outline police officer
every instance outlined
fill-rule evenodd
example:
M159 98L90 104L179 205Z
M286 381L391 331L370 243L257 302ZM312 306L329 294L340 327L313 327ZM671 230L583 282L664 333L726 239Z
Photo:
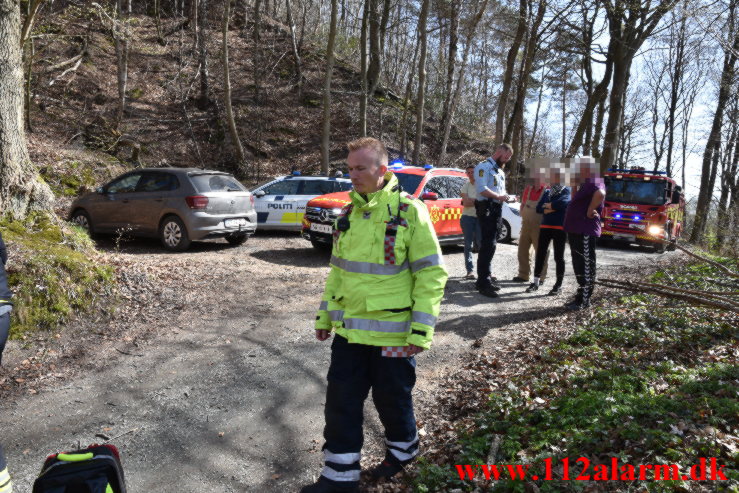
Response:
M370 391L385 432L386 453L384 461L369 471L375 479L393 477L418 455L419 442L411 394L415 381L415 355L430 347L447 276L435 231L425 205L402 191L396 176L388 170L388 155L384 143L374 138L361 138L348 144L348 167L354 189L350 193L351 203L346 206L336 221L330 271L315 325L317 339L325 342L335 330L327 381L323 453L325 465L318 481L303 488L301 493L357 492L360 478L360 455L363 442L363 404Z
M478 220L481 231L481 240L478 258L476 287L482 295L493 298L497 296L498 287L491 278L491 264L496 248L498 231L502 222L502 204L510 199L506 192L504 168L513 155L513 149L511 145L505 143L498 146L493 156L478 164L475 169L477 198L475 204Z
M6 461L4 456L2 447L0 444L0 493L12 493L12 484L10 476L8 472L7 467Z
M0 260L2 265L0 265L0 367L2 363L2 355L8 338L10 326L10 313L12 309L12 293L8 287L7 276L5 269L5 265L8 258L6 246L0 233Z

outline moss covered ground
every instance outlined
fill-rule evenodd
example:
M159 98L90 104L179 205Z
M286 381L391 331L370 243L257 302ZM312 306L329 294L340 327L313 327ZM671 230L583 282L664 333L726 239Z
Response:
M0 221L0 227L9 252L9 261L6 267L11 289L14 293L14 307L11 330L11 338L22 338L35 331L52 329L68 320L75 313L85 312L113 293L115 277L113 268L100 261L101 256L90 239L84 231L59 219L53 214L36 212L22 221L5 218Z

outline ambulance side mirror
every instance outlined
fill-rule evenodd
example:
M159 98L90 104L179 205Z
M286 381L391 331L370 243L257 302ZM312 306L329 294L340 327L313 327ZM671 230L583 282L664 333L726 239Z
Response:
M433 192L425 192L421 195L420 200L424 201L429 200L434 201L439 199L438 194Z

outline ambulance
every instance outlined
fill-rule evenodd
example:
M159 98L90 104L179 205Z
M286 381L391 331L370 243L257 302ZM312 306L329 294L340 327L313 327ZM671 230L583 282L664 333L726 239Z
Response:
M252 190L255 209L257 213L257 224L259 230L285 230L300 231L307 203L315 197L336 192L348 192L352 187L351 181L347 178L339 177L313 176L304 176L297 172L293 174L279 177Z

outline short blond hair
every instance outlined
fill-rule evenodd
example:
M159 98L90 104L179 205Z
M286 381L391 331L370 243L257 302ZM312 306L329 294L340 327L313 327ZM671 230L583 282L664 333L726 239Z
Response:
M504 150L512 154L514 153L514 150L512 145L507 143L503 143L498 146L497 145L497 150Z
M377 165L383 165L387 166L389 161L389 155L386 146L381 140L370 137L361 137L363 138L356 139L347 143L347 148L350 153L358 150L367 149L374 151L377 157Z

